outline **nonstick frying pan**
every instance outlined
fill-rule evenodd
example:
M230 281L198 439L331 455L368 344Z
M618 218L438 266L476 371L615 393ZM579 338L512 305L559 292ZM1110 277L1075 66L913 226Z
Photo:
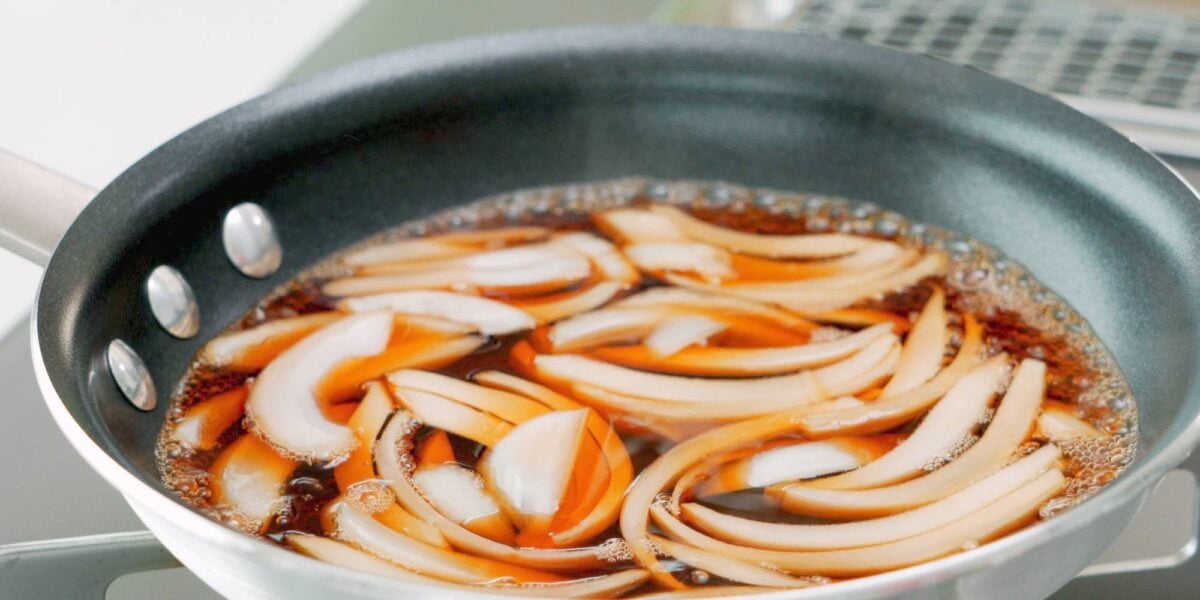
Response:
M969 552L904 570L792 594L815 598L1045 597L1087 564L1122 530L1154 484L1200 440L1200 346L1200 206L1193 191L1155 158L1108 128L1046 97L965 67L864 45L797 35L638 26L576 29L501 36L435 46L367 60L267 94L201 123L149 154L101 191L66 231L49 261L35 311L33 345L38 381L56 420L76 449L117 489L173 554L219 592L234 598L387 597L424 590L323 564L219 526L174 499L159 482L153 451L170 392L201 345L275 287L330 252L397 223L479 197L520 188L642 175L665 179L719 180L864 200L989 242L1022 263L1088 319L1125 371L1140 403L1140 454L1134 466L1097 496L1061 516ZM0 222L30 255L47 252L83 195L6 158ZM231 206L253 200L272 217L282 248L282 266L270 276L250 279L233 267L222 243L222 223ZM157 325L145 298L146 278L159 264L176 267L196 293L200 332L189 340L174 337ZM144 360L161 401L147 413L126 402L110 375L105 352L119 338Z

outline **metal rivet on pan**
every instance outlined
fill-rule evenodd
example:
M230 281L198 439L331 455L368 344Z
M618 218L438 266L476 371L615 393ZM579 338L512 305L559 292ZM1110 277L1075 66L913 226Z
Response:
M233 207L225 216L222 233L224 248L229 259L235 267L245 275L256 278L262 278L272 275L279 268L282 258L282 251L274 224L268 213L260 206L254 203L246 202Z
M146 281L146 293L153 314L160 325L173 336L184 339L192 337L198 333L200 325L199 312L195 296L191 287L178 270L166 265L160 265L152 271Z
M120 339L114 339L107 347L106 356L108 367L115 383L127 400L141 411L152 411L156 404L156 393L154 383L144 362L130 346Z

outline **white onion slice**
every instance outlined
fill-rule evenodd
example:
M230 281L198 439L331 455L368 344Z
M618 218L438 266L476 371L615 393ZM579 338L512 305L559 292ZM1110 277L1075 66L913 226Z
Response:
M502 335L532 328L536 323L532 316L519 309L495 300L451 292L431 290L418 290L348 298L341 301L338 306L351 312L366 312L383 309L403 314L430 316L469 324L485 335Z
M645 338L645 345L660 357L667 357L695 344L701 344L713 335L725 329L726 325L722 323L706 317L697 315L685 315L668 319L659 323Z
M210 450L217 446L221 434L234 424L241 420L244 414L244 405L249 390L244 386L211 397L188 409L175 425L170 434L172 438L186 448L198 450Z
M668 272L677 272L694 273L705 279L717 279L730 277L734 275L728 253L711 245L695 242L642 242L625 246L623 250L626 257L642 271L651 273Z
M560 234L553 237L555 241L566 245L591 259L600 275L606 279L627 286L639 282L641 278L637 270L624 258L613 244L607 240L591 234L578 232Z
M872 520L822 525L800 525L772 523L727 515L698 504L683 504L682 509L684 518L695 527L727 542L756 548L791 551L806 550L827 550L868 546L892 542L911 537L954 522L986 507L1053 467L1062 454L1055 446L1046 446L952 495L914 510ZM720 548L707 548L716 552Z
M251 328L221 335L208 342L200 352L199 359L206 364L218 368L233 368L245 370L256 370L265 367L280 353L307 335L344 316L335 312L323 312L269 321Z
M397 394L404 394L403 390L418 390L444 396L467 406L490 413L515 425L546 413L548 409L540 403L520 395L475 384L437 373L412 369L406 369L389 373L387 379Z
M550 231L541 227L509 227L497 229L474 231L454 232L427 238L401 240L372 246L346 255L342 260L346 264L360 266L388 263L424 261L476 253L493 246L515 242L534 241L546 238Z
M652 330L665 315L664 310L641 308L607 308L600 310L584 313L556 323L547 330L547 337L554 352L564 352L626 340L639 339Z
M732 296L705 294L692 290L674 287L658 287L644 290L614 303L613 307L628 307L637 308L652 307L717 311L726 311L758 317L786 328L804 330L811 329L815 325L789 312L753 300Z
M930 410L911 435L890 452L862 467L848 473L816 481L808 484L827 489L859 489L883 486L903 481L923 473L926 465L944 463L953 449L977 427L1005 373L1007 366L1003 361L989 361L967 373L952 386L941 400Z
M1096 428L1074 414L1070 406L1046 401L1043 405L1043 410L1037 419L1038 434L1042 437L1054 441L1067 442L1071 440L1105 438L1110 435Z
M346 317L327 326L303 339L281 354L261 372L251 390L246 409L256 432L274 445L305 461L332 461L347 454L355 445L354 435L348 427L328 421L319 407L313 390L329 371L348 359L376 354L384 350L392 331L392 314L385 312L375 312Z
M715 473L696 487L696 495L701 497L744 489L763 487L786 481L810 479L857 468L876 458L886 451L886 445L870 439L850 438L836 438L828 440L799 442L766 450L724 465Z
M1020 363L992 420L979 440L956 459L927 475L899 484L867 490L825 490L802 485L788 485L778 489L769 487L767 491L781 500L783 509L798 513L837 518L864 518L892 514L925 505L959 491L1003 464L1027 438L1044 396L1046 367L1041 361L1026 359Z
M641 209L619 209L593 215L593 219L603 231L623 244L662 241L679 241L687 238L668 218Z
M512 424L496 416L433 393L407 388L393 388L393 392L402 404L412 410L423 423L473 441L485 446L493 446L512 430Z
M870 238L843 234L766 235L746 233L713 225L692 216L672 206L656 203L649 208L654 214L664 218L672 225L690 238L713 244L738 252L770 257L809 258L826 258L848 254L882 243Z
M476 533L503 543L511 544L515 538L513 526L501 510L496 501L485 491L484 482L477 473L459 465L453 464L444 464L436 466L418 469L413 473L413 481L431 504L449 519Z
M936 286L931 295L914 324L905 341L896 373L881 392L880 398L887 398L910 390L926 382L934 376L941 367L941 362L945 353L946 337L946 318L944 306L944 292Z
M532 316L539 323L551 323L599 308L612 299L624 288L624 284L614 281L600 281L586 288L569 292L547 299L540 297L525 299L515 299L510 302L515 306Z
M896 272L912 264L920 256L916 250L905 249L898 256L884 263L832 275L799 279L767 281L734 281L726 283L728 287L743 290L752 290L756 289L781 291L785 290L797 292L812 292L825 291L830 292L871 283Z
M650 540L665 553L691 566L732 581L762 586L777 587L807 587L812 585L811 581L794 578L775 570L676 542L653 535Z
M210 468L212 493L210 501L213 506L232 510L244 531L257 534L266 528L285 503L284 497L285 485L296 466L296 462L280 455L264 442L251 434L245 434L224 449Z
M571 479L580 447L587 434L588 409L578 409L570 411L554 411L529 420L517 426L481 458L478 468L486 485L503 505L506 512L525 534L535 535L548 533L553 517L559 511L564 494Z

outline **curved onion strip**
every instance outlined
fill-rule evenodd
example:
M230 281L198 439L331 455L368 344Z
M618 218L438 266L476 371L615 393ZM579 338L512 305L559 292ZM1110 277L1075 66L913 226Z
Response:
M917 250L905 249L898 256L881 264L831 276L794 280L750 281L733 280L725 283L726 287L744 290L753 290L757 289L778 291L785 290L800 292L833 291L867 284L903 269L916 261L919 256Z
M838 276L876 267L894 260L901 256L906 250L897 244L886 242L880 242L853 253L837 259L813 261L790 261L762 258L744 254L731 254L731 265L738 281L787 281Z
M410 409L426 424L471 440L488 447L493 446L512 430L512 424L490 413L481 411L440 395L413 389L392 387L392 391L403 405Z
M453 270L459 271L509 270L532 267L540 262L570 256L579 256L579 253L567 246L547 243L536 243L476 252L471 254L440 259L368 265L355 270L360 275L382 275Z
M729 254L725 251L705 243L657 241L658 242L644 242L627 245L622 249L626 258L644 272L654 273L667 272L682 272L693 273L705 279L728 278L734 275Z
M624 493L633 478L632 462L622 440L607 422L594 412L589 411L587 427L592 439L598 446L609 470L609 482L606 490L586 516L560 530L551 532L550 537L558 546L568 546L594 537L613 523L616 519ZM583 406L577 402L539 384L498 371L486 371L474 375L475 380L490 386L525 395L542 403L553 410L572 410Z
M670 273L663 275L667 282L687 288L742 297L775 304L797 311L817 311L841 309L872 296L909 287L928 277L939 274L944 270L946 259L942 254L928 254L907 267L864 283L831 290L798 290L786 287L771 289L766 284L752 289L727 286L702 282L687 276Z
M551 253L543 260L527 265L509 268L470 268L466 267L442 268L394 274L356 276L332 280L324 285L323 292L332 296L358 296L419 289L450 289L457 290L478 289L485 292L521 296L548 292L578 283L589 275L592 264L584 257L576 253Z
M666 358L657 356L647 348L640 346L626 346L598 348L591 353L602 360L639 369L678 374L716 376L749 376L776 375L824 365L847 357L890 331L892 324L880 324L832 341L793 346L761 348L698 347L684 349Z
M547 329L546 336L554 352L564 352L631 339L640 339L655 328L658 322L671 313L664 310L653 308L608 308L580 314L554 324Z
M862 467L847 473L811 482L806 485L828 489L860 489L884 486L910 479L926 471L925 465L941 463L978 425L1005 373L1007 356L999 355L976 367L957 381L926 415L910 436L890 452Z
M346 361L339 365L323 378L314 391L315 396L327 406L352 399L358 395L364 383L378 378L388 372L398 369L412 368L431 369L446 366L473 352L485 344L487 338L475 335L470 335L450 338L417 334L408 339L393 343L381 353L372 356Z
M209 470L211 475L211 506L230 508L238 518L240 527L251 533L258 533L266 529L275 515L284 504L285 485L296 466L296 462L280 455L271 447L253 434L245 434L221 451Z
M730 543L759 548L788 551L809 550L827 550L868 546L898 541L954 522L986 507L1054 466L1062 454L1055 446L1045 446L1032 454L941 500L910 511L871 520L823 525L798 525L770 523L726 515L698 504L684 504L681 512L687 521L699 529Z
M262 369L281 353L314 331L342 317L338 312L323 312L269 321L248 329L220 335L207 343L199 353L199 360L212 367L232 369L242 371Z
M600 281L584 289L571 291L556 297L538 297L526 299L513 299L510 304L530 315L539 323L551 323L599 308L616 296L624 288L623 284L613 281Z
M653 214L664 217L687 237L714 244L742 253L773 257L808 258L826 258L844 255L859 251L873 245L883 243L870 238L843 234L770 235L746 233L713 225L690 215L675 207L663 204L650 205Z
M306 556L343 567L409 582L443 587L447 589L469 593L482 593L528 597L571 598L585 598L614 596L638 586L649 577L644 571L633 569L602 576L544 584L468 586L455 584L417 574L371 555L337 540L301 533L289 533L284 536L285 542Z
M375 245L346 255L342 260L345 264L360 266L386 263L419 261L457 256L479 252L491 246L500 246L515 242L537 241L545 238L550 234L547 228L528 226L530 227L513 227L467 232L456 232L425 238L400 240L393 242Z
M1036 517L1038 511L1045 502L1061 493L1066 484L1066 478L1056 469L1046 471L980 510L942 526L898 541L849 549L805 552L756 549L721 542L686 527L677 531L682 539L705 545L741 559L767 562L793 574L816 574L835 577L868 575L922 563L962 551L965 544L987 542L1024 525Z
M392 315L386 311L345 317L311 334L282 353L260 373L251 390L246 405L246 411L256 433L277 447L296 457L309 461L331 461L347 454L356 443L350 428L329 421L322 413L313 390L327 373L344 361L381 352L385 347L392 332Z
M1071 440L1101 438L1109 437L1109 434L1098 429L1077 416L1074 408L1069 405L1053 401L1044 401L1042 412L1037 419L1037 432L1039 436L1050 440L1067 442Z
M398 410L393 415L375 442L374 456L378 475L388 483L400 504L414 515L438 527L453 546L467 552L496 560L551 570L580 570L612 567L612 562L604 559L605 552L597 547L558 549L515 548L478 535L453 522L434 509L412 484L411 475L401 461L402 455L407 455L411 449L411 436L420 424L407 410Z
M512 544L516 537L513 525L501 510L496 501L485 490L483 481L476 472L457 464L444 464L437 466L417 469L412 476L413 482L432 506L448 518L475 533L506 544Z
M614 304L614 307L657 307L707 310L727 313L732 312L757 317L780 326L802 332L806 332L816 328L816 324L783 310L748 299L735 297L699 293L688 289L672 287L659 287L645 290L627 297Z
M774 587L805 587L813 585L811 581L791 577L778 571L709 551L679 543L653 535L650 540L665 553L691 566L732 581L754 585Z
M867 490L825 490L797 484L768 488L767 492L781 501L783 509L797 513L836 518L866 518L892 514L921 506L945 497L960 490L1002 465L1028 436L1044 396L1046 367L1041 361L1026 359L1020 363L992 420L979 440L961 455L942 467L924 476L896 485Z
M609 411L615 411L631 415L673 420L677 422L715 422L741 419L793 408L800 406L810 408L814 413L830 411L821 404L826 392L812 371L803 371L793 376L778 377L796 377L792 383L795 388L790 395L757 398L750 402L732 392L727 400L697 401L680 401L631 396L586 384L572 384L571 388L576 396ZM864 389L890 374L900 352L893 346L883 360L853 379L836 382L839 387Z
M945 352L946 340L946 318L944 306L944 293L940 287L934 287L931 295L914 324L905 341L896 373L884 388L879 397L887 398L909 390L926 382L938 372Z
M222 433L241 419L244 413L244 406L249 390L245 385L213 396L187 409L171 431L171 438L186 448L197 450L209 450L215 448Z
M437 528L430 524L417 518L394 502L394 497L387 488L383 486L382 490L387 492L387 496L393 499L390 505L372 515L375 520L396 531L420 541L439 547L446 548L450 547L448 542ZM373 486L382 486L382 482L374 481L368 483Z
M375 520L352 503L335 499L325 509L334 528L326 534L348 543L389 562L424 575L459 583L485 583L507 577L519 582L548 582L563 581L562 577L533 569L469 555L424 543L392 530Z
M593 221L603 233L623 244L662 241L678 241L685 240L686 236L670 219L644 210L627 208L592 214Z
M696 487L696 494L701 497L751 488L764 487L781 482L808 479L851 470L862 466L884 454L896 444L894 436L883 438L860 438L854 437L834 438L818 441L803 441L772 448L725 464Z
M369 382L367 386L365 395L350 417L346 424L353 432L358 443L345 461L338 464L334 469L334 475L339 489L345 494L351 485L374 478L375 474L371 454L371 445L387 418L393 410L392 398L380 382Z
M762 594L780 591L783 588L775 588L760 586L738 585L724 585L716 586L708 585L708 586L680 591L662 592L638 596L638 600L675 600L697 598L723 598L747 595Z
M851 435L875 433L888 430L905 422L928 408L946 393L953 384L981 360L982 342L982 328L972 316L964 315L964 332L962 344L954 360L928 382L903 394L869 403L864 406L837 411L815 412L802 418L801 429L808 435L814 437L827 437L833 435Z
M627 286L635 284L640 281L641 277L637 270L622 256L614 245L609 241L592 234L580 232L572 232L555 235L554 242L562 243L587 256L594 264L598 272L606 279Z
M473 408L490 413L515 425L548 412L546 407L523 396L474 384L434 372L407 369L388 374L388 381L395 390L410 389L441 395Z
M642 471L627 492L619 521L622 534L636 561L649 571L656 582L676 591L688 587L677 580L658 560L648 536L649 510L662 490L673 483L693 465L725 450L780 436L798 429L797 417L805 414L806 406L733 423L700 434L683 441L669 449Z
M855 309L841 309L825 311L796 311L806 319L820 323L864 327L884 323L893 323L893 330L897 333L904 333L909 331L912 325L907 318L887 311L861 308Z
M431 316L449 320L466 322L485 335L501 335L532 328L536 324L534 318L522 310L498 301L460 293L432 290L417 290L348 298L341 301L339 307L352 312L366 312L374 310L385 309L398 313Z
M477 467L487 487L502 505L509 516L526 535L543 535L549 532L554 516L562 507L563 499L575 468L580 449L587 435L586 424L589 412L586 408L570 411L553 411L521 423L482 456Z
M644 344L651 352L660 357L668 357L690 346L704 343L708 338L725 329L725 324L700 315L684 315L676 317L672 317L660 322L644 339Z

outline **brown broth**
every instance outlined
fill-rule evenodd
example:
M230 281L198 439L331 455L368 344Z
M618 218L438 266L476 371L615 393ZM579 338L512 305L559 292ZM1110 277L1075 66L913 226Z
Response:
M1015 359L1029 357L1044 360L1049 368L1047 398L1072 405L1087 422L1113 435L1108 441L1064 445L1068 491L1042 508L1042 518L1049 518L1094 493L1100 486L1116 477L1133 458L1136 445L1136 409L1123 378L1108 352L1078 315L1058 297L1043 288L1018 265L980 243L870 207L797 194L755 191L716 184L625 181L532 191L486 200L400 227L355 247L360 248L383 241L455 230L526 224L595 232L588 217L589 211L656 201L674 202L709 222L747 232L779 234L842 231L940 249L951 257L948 275L861 305L915 317L936 283L946 289L948 309L973 314L984 326L986 345L992 352L1006 351ZM168 439L173 425L186 409L218 393L246 384L253 374L214 371L197 363L178 387L158 452L164 481L195 507L236 528L237 520L209 506L206 473L218 451L245 432L240 422L221 435L218 449L202 452L186 451ZM308 465L299 467L287 485L288 503L263 535L277 541L287 532L322 533L319 512L338 492L331 467ZM279 290L229 328L234 331L279 318L332 309L334 300L320 293L320 282L344 272L334 256ZM798 523L823 522L782 511L763 501L762 493L750 490L705 500L729 513L764 520ZM508 370L511 345L528 335L523 333L499 338L439 372L461 378L486 369ZM637 472L658 457L670 444L650 436L622 435ZM695 586L731 583L668 560L681 579ZM457 461L472 467L483 449L476 443L451 435ZM621 536L615 525L595 540ZM635 592L657 589L648 584ZM647 278L642 287L658 285Z

